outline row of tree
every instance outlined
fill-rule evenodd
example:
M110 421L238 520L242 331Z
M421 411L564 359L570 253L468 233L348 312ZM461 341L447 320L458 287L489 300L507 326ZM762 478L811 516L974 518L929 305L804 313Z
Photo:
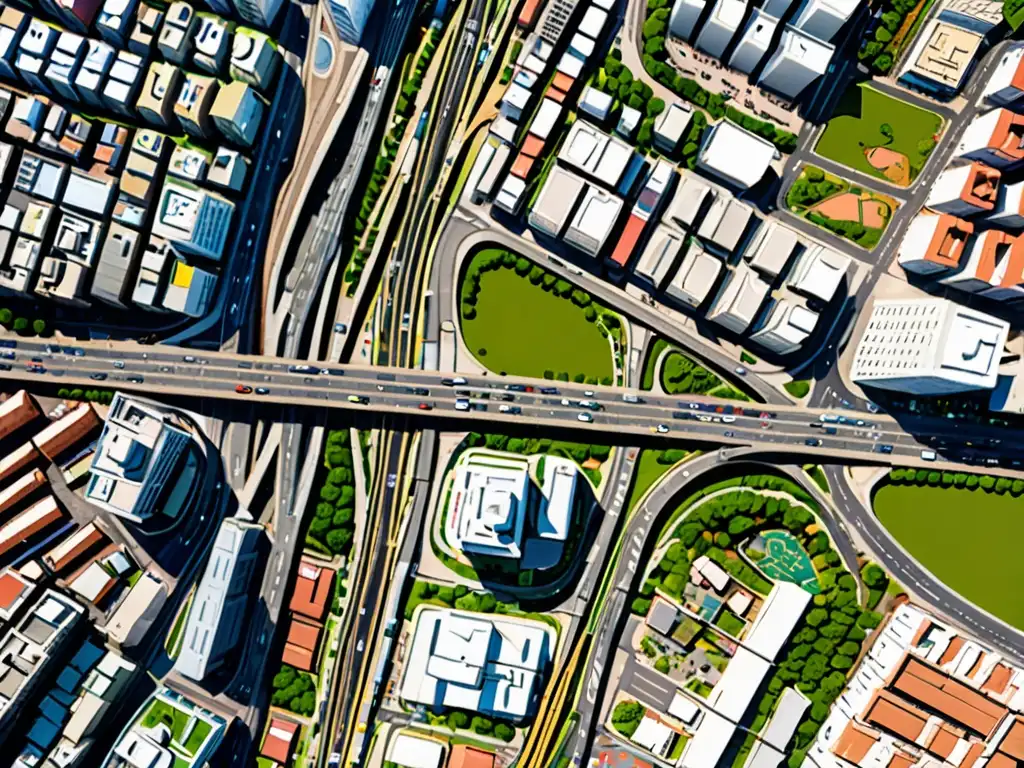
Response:
M1008 493L1015 497L1024 494L1024 480L956 472L908 468L895 468L890 471L888 478L892 484L961 488L970 490L979 489L1001 495Z
M351 549L355 526L354 519L355 492L353 455L350 445L349 430L344 429L329 431L325 449L324 462L325 474L314 516L307 531L306 544L324 554L347 557Z

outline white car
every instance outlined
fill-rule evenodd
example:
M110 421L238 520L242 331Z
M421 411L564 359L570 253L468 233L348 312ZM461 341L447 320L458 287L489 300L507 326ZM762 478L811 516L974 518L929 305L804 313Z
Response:
M566 398L562 398L560 402L562 406L570 406L573 404Z
M577 420L581 422L589 423L593 422L593 417L590 413L582 412L577 414Z
M460 398L455 401L455 409L458 411L468 411L470 406L469 399Z
M656 429L658 433L662 434L666 434L670 431L668 427L664 424L659 424Z
M720 418L722 418L722 422L727 423L732 423L736 421L736 417L731 415L724 415Z
M700 404L696 403L690 403L688 407L692 410L699 410L700 408Z

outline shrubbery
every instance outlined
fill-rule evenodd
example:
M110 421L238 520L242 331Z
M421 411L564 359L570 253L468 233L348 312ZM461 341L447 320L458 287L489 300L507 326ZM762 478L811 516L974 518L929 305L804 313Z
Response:
M1024 480L1001 477L997 478L989 475L979 475L955 472L908 468L897 468L890 471L888 478L892 484L964 488L972 490L980 487L984 491L1001 495L1008 493L1015 497L1024 494Z
M13 330L19 335L24 337L35 336L40 336L47 337L51 335L47 324L45 320L38 318L31 320L21 316L16 317L10 309L6 308L0 308L0 325L6 329Z
M883 0L882 6L887 9L878 17L878 23L870 37L865 37L857 54L860 61L871 68L875 74L887 74L893 65L893 56L898 52L891 42L908 15L922 0Z
M699 365L693 360L678 352L672 351L665 356L662 369L662 384L668 394L706 394L724 383L717 375Z
M59 398L77 401L96 402L103 404L110 404L114 393L108 390L102 390L90 389L84 390L80 388L60 388L57 394Z
M842 190L843 185L827 179L824 171L814 166L807 166L787 192L787 204L792 207L811 207Z
M274 677L272 681L272 704L302 715L309 716L313 714L315 703L315 686L312 676L287 665L282 665L281 669Z
M618 732L627 738L632 737L644 716L646 712L645 707L636 701L621 701L615 707L612 713L612 725Z
M324 465L328 472L319 493L320 500L306 536L306 543L325 554L347 556L351 548L354 526L355 489L354 484L353 455L350 447L348 430L331 430L328 435L324 456Z

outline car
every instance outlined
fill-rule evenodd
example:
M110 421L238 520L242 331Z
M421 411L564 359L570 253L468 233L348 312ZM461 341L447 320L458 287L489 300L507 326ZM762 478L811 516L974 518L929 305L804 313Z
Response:
M463 377L456 377L452 378L444 378L441 383L447 386L461 385L465 385L469 382Z
M552 394L556 395L560 393L557 387L541 387L539 391L543 394L552 395Z
M418 405L418 409L426 411L432 410L432 405L428 403L424 402L422 402Z
M361 653L364 649L364 640L360 639L357 644L356 649L356 653Z
M107 373L98 372L90 375L90 378L93 380L102 381L107 379Z
M253 392L253 388L250 385L239 384L235 386L235 391L240 394L250 394Z
M579 400L579 406L594 411L598 411L604 409L599 402L588 400Z
M668 426L664 424L659 424L656 428L657 433L664 434L668 433L670 431Z
M429 396L430 392L428 389L421 387L416 387L412 389L412 394L423 397Z
M299 365L290 365L287 370L291 373L316 374L320 374L322 370L318 367L305 364L301 364Z
M12 366L10 364L6 363L0 363L0 370L8 371L12 370Z
M183 362L188 363L194 363L196 362L196 358L194 356L190 355L185 355L183 358Z
M395 487L397 480L397 475L394 473L389 473L386 479L386 486L388 489L392 489Z
M63 352L68 355L79 357L85 357L85 350L79 347L64 347Z
M588 397L593 397L595 396L595 392L590 390L586 390L585 392L584 390L584 396L590 398Z
M593 423L593 416L588 412L582 412L577 414L577 420L581 422L589 423Z
M817 438L808 438L804 441L807 446L817 447L822 445L822 440Z
M878 452L887 454L891 454L893 451L893 446L888 444L879 444L877 447Z
M237 364L237 368L244 369L253 369L253 363L248 361L242 361Z
M140 375L133 375L126 377L126 381L131 383L140 384L144 382L144 377Z
M723 435L728 438L731 438L735 436L734 432L730 430L728 430L723 433Z
M60 352L61 350L60 346L55 344L46 344L45 349L46 353L51 354L55 354Z
M341 754L337 752L333 752L329 757L328 762L328 768L336 768L340 765L341 759Z
M342 369L335 368L326 369L328 374L334 376L344 376L346 372Z
M522 413L522 408L519 406L509 406L502 406L498 409L504 408L508 410L504 411L513 415L518 415Z
M12 351L8 350L3 350L5 351L0 352L0 357L12 360L16 358L16 353Z
M922 450L920 453L920 459L927 461L936 461L937 455L935 451L931 450Z
M629 393L623 393L622 398L623 402L634 404L640 403L640 399L637 395Z
M46 373L46 369L43 365L36 363L31 363L26 366L26 371L30 373L37 374L42 374Z
M470 391L465 389L459 389L455 391L456 397L464 397L468 398L470 395Z
M355 395L351 395L346 399L350 402L356 404L366 404L369 402L369 398L365 396Z
M113 367L116 369L123 369L125 368L125 364L123 361L119 360L115 360L113 363Z
M567 398L563 398L559 401L561 405L567 407L571 407L572 405L571 401Z
M0 339L0 348L16 349L18 345L16 340Z
M506 393L499 394L499 400L507 402L511 402L515 400L515 395L511 393Z
M160 367L160 371L166 373L171 373L173 370L171 366L166 366L166 365Z
M458 398L455 402L455 409L458 411L468 411L470 407L469 399L463 398Z
M254 391L258 395L264 395L269 394L270 390L265 387L256 387Z
M346 323L338 322L334 324L334 332L341 334L347 333L348 327Z
M840 417L832 414L823 414L819 416L820 422L825 423L838 423Z
M723 415L721 420L725 423L732 423L736 421L736 417L732 415Z
M689 404L688 405L689 409L694 410L700 410L701 406L699 403L691 403Z
M687 419L691 417L689 413L682 411L672 411L672 418L677 419Z
M746 368L742 366L738 366L733 370L736 374L741 376L745 376L747 372Z
M825 434L834 435L836 435L838 431L836 427L833 427L829 426L824 429Z
M506 390L516 392L525 392L527 391L525 386L520 384L507 384L505 387Z

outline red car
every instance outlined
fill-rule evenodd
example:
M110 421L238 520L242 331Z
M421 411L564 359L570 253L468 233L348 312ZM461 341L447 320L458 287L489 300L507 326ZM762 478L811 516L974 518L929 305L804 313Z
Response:
M238 394L251 394L253 390L251 386L241 384L237 384L235 390Z
M425 403L420 403L418 407L421 410L432 410L432 405L424 402Z

